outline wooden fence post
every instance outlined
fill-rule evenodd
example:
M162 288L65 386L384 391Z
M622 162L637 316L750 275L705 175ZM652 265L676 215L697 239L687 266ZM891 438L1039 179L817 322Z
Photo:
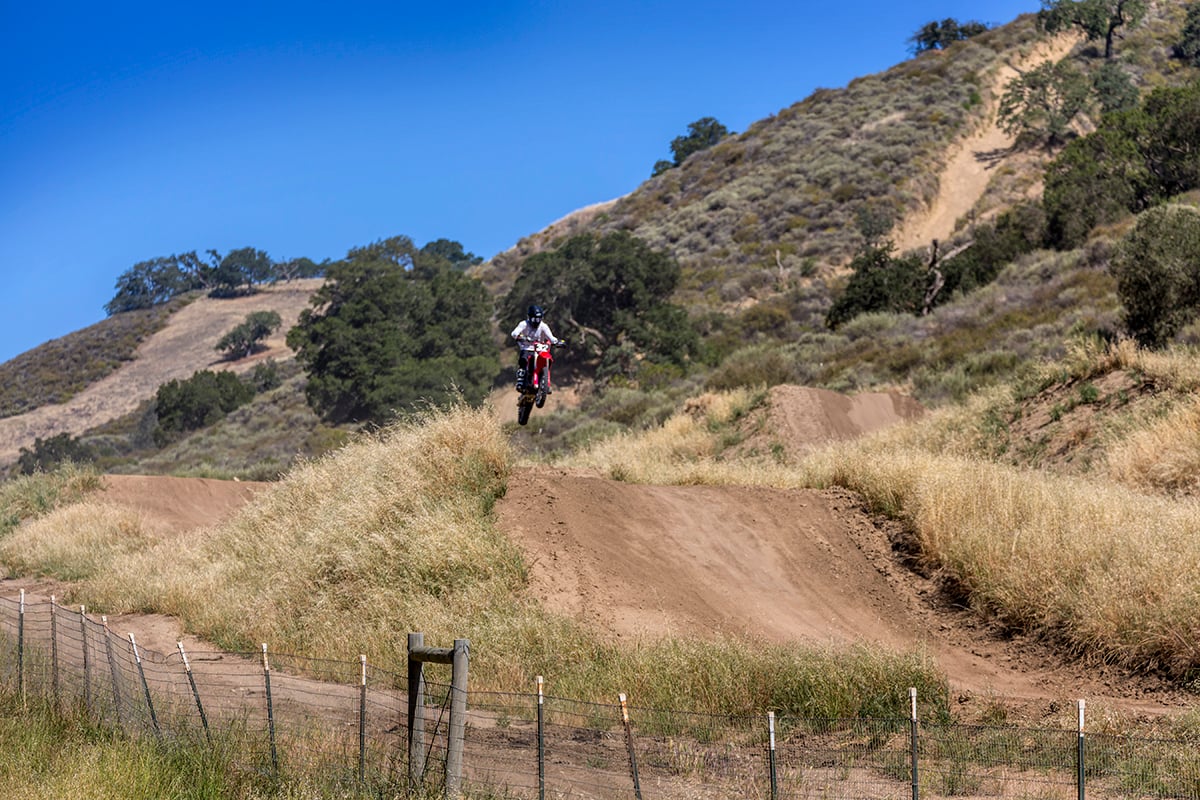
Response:
M448 797L459 797L463 768L468 688L469 652L469 639L455 639L453 647L449 737L447 753L446 776L446 795Z
M414 787L423 782L425 769L424 746L424 702L425 686L423 674L423 662L414 657L414 653L423 649L423 633L409 633L407 642L409 655L408 662L408 738L409 776L410 784Z

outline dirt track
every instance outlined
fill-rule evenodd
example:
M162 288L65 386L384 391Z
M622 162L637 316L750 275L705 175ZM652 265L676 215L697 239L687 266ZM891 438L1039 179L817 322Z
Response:
M641 638L668 635L710 637L730 635L766 641L823 644L871 643L898 651L922 650L935 658L963 702L984 702L991 696L1039 714L1042 709L1067 707L1074 697L1129 713L1153 715L1180 708L1180 695L1155 681L1066 663L1038 643L998 637L969 612L951 607L934 582L908 570L893 550L887 524L871 518L855 495L844 491L779 490L726 487L635 485L548 467L525 467L516 469L497 508L498 526L524 550L531 567L530 591L551 610L581 620L600 633L631 644ZM110 476L105 500L141 509L153 527L173 536L216 523L234 513L262 487L258 484L179 478ZM844 438L921 413L917 404L887 395L845 396L797 387L777 387L772 393L772 424L793 452L815 438ZM177 622L161 616L127 616L112 620L117 631L135 633L144 646L167 653L181 635ZM20 587L50 592L32 581L6 581L0 590L11 595ZM192 641L188 647L207 650L207 645Z

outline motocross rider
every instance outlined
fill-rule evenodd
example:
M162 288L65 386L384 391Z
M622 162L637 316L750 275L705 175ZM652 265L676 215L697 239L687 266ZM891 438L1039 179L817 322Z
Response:
M544 312L541 306L534 304L528 307L526 319L522 320L511 333L511 337L518 342L519 354L517 377L517 392L524 392L525 382L536 363L535 344L542 343L565 345L567 341L557 339L544 321ZM548 395L552 390L548 382L544 390Z

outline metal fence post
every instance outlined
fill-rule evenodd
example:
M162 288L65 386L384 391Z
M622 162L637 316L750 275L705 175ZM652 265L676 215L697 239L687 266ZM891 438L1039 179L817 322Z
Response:
M365 654L360 654L361 672L359 707L359 781L365 784L366 721L367 699L367 658Z
M776 800L778 796L777 771L775 730L775 713L771 710L768 715L769 748L770 794L771 800Z
M536 677L537 693L537 725L538 761L539 800L544 800L545 796L545 739L544 716L544 678L540 674Z
M80 610L81 645L82 653L82 661L84 677L84 702L85 708L90 715L92 711L90 687L91 686L90 665L87 632L87 622L85 608L82 604Z
M136 642L134 634L130 633L128 636L143 689L150 717L156 736L161 737L161 732L155 711L151 695L138 648Z
M122 698L120 688L120 678L119 671L112 645L112 638L108 623L107 615L102 615L101 619L104 631L106 656L109 664L114 702L114 710L117 723L120 728L124 730L124 723L122 715Z
M1077 755L1078 777L1077 790L1078 788L1078 800L1085 800L1085 736L1084 731L1085 709L1085 701L1082 699L1078 699L1078 720Z
M911 792L912 800L919 800L918 756L919 752L918 737L917 692L916 687L909 687L910 700L911 758Z
M634 789L637 800L642 800L635 748L625 694L620 692L619 700L629 756Z
M59 669L57 623L56 606L56 596L51 594L50 603L51 656L52 668L52 695L55 706L59 706Z
M279 769L274 719L270 677L270 670L267 652L267 643L262 643L262 657L266 702L269 742L272 765L274 772L278 774Z
M185 671L200 718L205 735L207 741L211 744L211 735L209 729L208 721L202 704L200 695L182 641L177 641L177 647L181 656Z
M24 675L24 639L25 617L25 590L21 588L20 592L18 624L18 695L23 702L25 698Z

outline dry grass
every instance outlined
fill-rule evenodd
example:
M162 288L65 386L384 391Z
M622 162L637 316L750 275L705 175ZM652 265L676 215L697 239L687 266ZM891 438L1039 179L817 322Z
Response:
M1193 350L1142 351L1126 340L1109 347L1097 341L1080 341L1060 361L1044 363L1031 383L1076 382L1119 370L1136 373L1158 392L1156 408L1168 407L1168 413L1131 418L1106 446L1107 468L1094 471L1086 481L995 461L1001 418L1012 412L1028 391L1025 385L999 385L916 421L816 452L795 466L723 460L721 443L753 402L747 390L705 396L652 432L613 438L571 458L568 464L591 468L618 479L640 482L823 487L837 484L859 492L878 511L905 521L919 542L921 557L977 610L1018 630L1061 644L1068 651L1089 658L1191 680L1200 663L1200 503L1188 497L1172 497L1163 490L1188 490L1200 483L1200 405L1191 394L1200 383L1200 358Z
M0 561L15 573L73 581L83 580L100 572L118 559L144 550L151 540L140 514L130 509L99 502L85 501L59 509L20 527L15 533L0 542Z
M152 607L182 617L191 628L227 646L248 650L259 642L316 657L341 657L360 652L389 661L405 648L405 633L415 629L445 640L463 635L453 614L474 617L495 604L510 607L524 576L519 553L488 526L489 505L503 488L508 468L507 445L489 413L461 408L449 414L431 413L424 424L399 424L353 442L329 457L302 465L228 524L206 536L153 548L97 576L82 588L93 604L124 611Z
M467 637L474 642L472 682L476 688L506 691L533 685L534 675L547 675L559 696L611 701L619 691L636 692L642 705L733 712L762 706L838 717L900 712L904 696L897 683L920 686L927 697L945 697L945 679L923 655L774 646L757 643L672 640L620 647L602 641L572 621L549 614L528 594L526 565L519 549L496 529L490 506L504 489L511 462L507 439L492 412L457 406L359 438L333 454L298 467L224 526L194 536L161 541L143 530L136 515L118 514L99 504L82 504L58 511L18 530L0 549L0 562L15 570L79 582L68 592L68 599L108 613L146 611L178 615L188 629L230 649L248 651L267 641L274 650L345 661L365 652L372 662L401 670L406 660L406 633L421 630L432 643ZM695 445L750 406L753 392L708 398L691 412ZM666 459L693 462L698 454L677 447ZM755 674L750 692L744 680L727 680L722 676ZM671 428L656 435L665 441L676 434Z
M829 481L860 491L874 506L905 518L919 538L923 557L952 581L979 612L994 615L1015 629L1060 642L1079 655L1184 677L1200 665L1200 651L1194 635L1200 626L1200 506L1144 495L1119 487L915 451L853 446L826 455Z
M39 473L29 476L23 476L0 482L0 537L7 535L21 522L34 519L60 506L77 502L88 493L100 488L101 480L95 471L67 463L52 473Z
M1121 447L1109 453L1107 459L1108 475L1116 482L1147 491L1160 491L1175 494L1196 494L1200 489L1200 399L1180 405L1145 429L1135 432L1124 441Z

